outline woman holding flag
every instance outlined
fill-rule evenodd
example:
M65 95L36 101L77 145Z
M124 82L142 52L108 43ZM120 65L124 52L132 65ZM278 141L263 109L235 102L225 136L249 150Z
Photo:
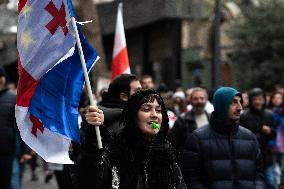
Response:
M94 130L94 125L99 125L103 123L103 114L101 110L91 106L86 114L86 120L89 125L89 132L83 140L82 145L82 152L77 163L76 174L76 187L81 188L112 188L112 169L115 165L119 178L119 188L122 189L185 189L187 188L184 182L179 166L177 165L173 147L167 139L168 125L168 118L164 102L158 93L153 90L141 90L132 95L128 101L123 111L121 122L124 126L123 129L116 139L109 139L107 132L103 126L101 128L104 145L103 149L94 148L93 144L96 143L96 136Z

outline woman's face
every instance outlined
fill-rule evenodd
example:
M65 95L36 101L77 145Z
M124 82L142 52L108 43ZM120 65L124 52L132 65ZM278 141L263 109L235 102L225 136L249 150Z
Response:
M273 97L272 102L273 105L277 107L281 106L283 102L283 99L281 94L276 93Z
M161 105L159 105L156 99L152 102L149 102L142 104L137 114L138 122L138 126L143 135L150 136L152 136L158 133L160 129L162 122L162 116ZM155 122L159 124L159 128L153 128L152 126L152 122Z

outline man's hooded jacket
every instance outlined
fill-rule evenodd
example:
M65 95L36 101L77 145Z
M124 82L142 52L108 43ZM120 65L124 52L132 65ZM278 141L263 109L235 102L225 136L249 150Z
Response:
M229 107L232 101L235 96L242 96L239 92L232 88L228 87L222 87L216 91L213 98L214 111L210 119L210 125L201 128L194 131L187 141L185 146L181 168L188 188L195 189L233 189L264 189L261 156L257 141L255 135L248 130L238 125L238 123L230 123L228 116Z

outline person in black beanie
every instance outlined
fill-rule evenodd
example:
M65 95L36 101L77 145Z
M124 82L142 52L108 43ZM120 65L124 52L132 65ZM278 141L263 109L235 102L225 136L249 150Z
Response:
M211 116L209 125L201 127L193 132L186 142L181 166L183 175L189 189L264 189L263 174L262 168L261 155L257 140L254 134L247 129L240 126L238 122L242 108L242 100L241 93L234 89L229 87L221 87L214 93L213 100L214 110Z
M112 181L111 168L116 165L119 177L119 189L186 189L180 169L176 162L174 150L167 138L168 128L168 118L165 105L160 95L152 89L138 91L132 95L126 103L122 114L121 125L123 125L123 129L117 136L112 146L107 146L108 143L104 143L104 148L100 150L98 148L86 147L88 154L83 157L84 161L81 161L81 166L79 165L77 170L78 186L80 188L98 189L99 188L110 189ZM103 124L103 114L101 110L91 106L86 115L86 120L94 130L94 126ZM96 141L95 130L88 136L90 140ZM105 127L101 126L101 130Z
M272 150L272 146L269 145L269 142L275 139L276 135L273 116L272 111L265 108L265 94L262 89L258 88L253 88L249 93L249 108L242 113L240 119L240 125L248 129L253 132L256 136L258 140L262 154L263 161L264 165L264 173L265 179L266 189L277 189L277 178L281 174L274 174L278 172L274 171L277 166L276 157L274 161L274 158Z

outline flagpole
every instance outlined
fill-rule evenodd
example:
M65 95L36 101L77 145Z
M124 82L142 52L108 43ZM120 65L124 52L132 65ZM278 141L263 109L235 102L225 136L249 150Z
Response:
M74 28L75 32L75 34L77 45L79 51L80 57L81 62L84 75L87 89L89 99L92 106L96 106L96 104L93 98L93 96L92 92L89 78L87 70L84 56L82 48L81 43L78 32L76 22L74 17L71 17L72 24ZM96 135L98 144L98 148L101 149L102 147L101 135L100 134L99 126L95 126Z

